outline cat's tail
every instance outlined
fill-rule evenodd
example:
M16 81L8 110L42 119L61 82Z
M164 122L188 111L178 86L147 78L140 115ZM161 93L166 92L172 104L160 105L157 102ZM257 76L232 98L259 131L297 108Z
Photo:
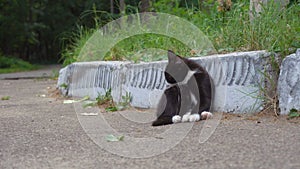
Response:
M172 117L159 117L157 120L152 123L152 126L159 126L164 125L173 124Z

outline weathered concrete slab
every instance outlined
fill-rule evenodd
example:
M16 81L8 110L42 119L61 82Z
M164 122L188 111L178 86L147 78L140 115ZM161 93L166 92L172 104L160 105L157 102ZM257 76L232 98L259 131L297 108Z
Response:
M122 86L124 83L124 78L126 71L126 65L131 62L121 62L117 61L109 62L105 62L86 62L74 63L62 69L61 69L59 78L57 86L61 91L69 96L82 97L89 95L93 100L99 96L97 95L104 95L110 88L112 91L112 95L115 101L121 101L122 91Z
M197 62L204 67L205 67L213 79L215 89L214 102L213 106L215 111L230 112L237 113L256 112L263 108L263 99L257 99L261 96L260 87L264 85L264 78L261 73L264 70L266 62L265 59L268 54L262 51L255 51L253 52L249 52L233 53L222 55L216 55L208 57L204 57L203 59L196 59Z
M278 83L279 107L280 109L280 114L287 114L291 111L290 110L294 108L300 110L300 49L298 49L296 53L288 56L283 60L280 70L280 73Z
M68 66L63 68L59 71L59 75L57 84L57 88L61 91L63 95L68 95L68 92L69 86L71 82L71 75L73 71L72 68L73 70L74 65L72 64L73 65L68 65Z
M92 98L96 98L98 93L103 94L110 88L112 89L113 98L117 102L121 101L121 96L130 93L132 97L132 106L144 108L151 108L155 107L166 86L163 71L167 63L165 60L158 62L152 62L148 63L134 64L127 62L93 62L75 63L61 70L61 76L67 76L59 78L58 86L65 83L68 84L68 88L61 90L71 96L84 96L88 95ZM260 89L264 84L264 77L261 72L264 72L266 65L266 58L269 54L264 51L254 51L252 52L244 52L221 55L216 55L204 57L191 58L207 69L213 80L215 91L213 107L213 111L231 112L236 113L255 112L263 109L263 100L259 99L261 95Z
M130 64L128 67L128 71L126 75L125 84L123 90L130 93L132 97L132 106L144 108L154 108L158 102L163 92L166 87L166 82L164 76L164 71L166 64L167 66L167 61L162 61L160 62L156 62L136 64Z

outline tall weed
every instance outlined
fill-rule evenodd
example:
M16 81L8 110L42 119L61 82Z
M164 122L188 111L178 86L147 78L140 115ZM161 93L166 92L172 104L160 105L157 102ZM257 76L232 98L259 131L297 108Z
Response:
M85 44L92 35L96 29L89 29L85 28L82 26L77 25L77 30L73 31L70 33L66 35L65 34L63 39L62 37L63 49L63 50L61 54L62 55L61 60L63 60L63 65L65 66L72 63L77 61L77 57L79 56L81 50L84 46Z

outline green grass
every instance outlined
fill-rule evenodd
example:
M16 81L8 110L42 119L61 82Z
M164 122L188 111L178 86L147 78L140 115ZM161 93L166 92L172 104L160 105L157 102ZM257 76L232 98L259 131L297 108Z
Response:
M268 7L264 7L264 11L256 18L251 22L249 19L248 10L242 10L242 11L238 8L236 8L226 16L226 22L224 26L215 38L218 38L218 41L214 41L215 45L218 49L223 48L231 48L235 51L256 50L266 50L280 53L283 55L287 55L291 52L290 50L294 51L296 48L300 47L299 34L300 28L299 15L300 10L298 5L291 6L291 7L284 10L276 10L279 8L278 5L271 3Z
M103 95L99 93L95 101L89 101L83 105L84 108L89 107L98 106L102 107L108 112L112 112L120 110L123 110L130 107L130 103L132 98L130 93L126 93L126 95L122 96L122 101L117 104L113 101L113 98L111 94L111 89L110 89L106 91L104 95Z
M87 41L92 35L95 31L97 29L87 29L81 26L77 26L77 30L69 33L70 34L64 35L66 37L62 38L63 45L63 49L64 48L61 55L61 60L63 60L63 65L65 66L74 62L77 61L77 57L79 56L81 50L84 46Z
M296 118L300 117L300 111L297 111L299 110L292 108L294 109L291 109L288 115L288 119Z
M9 100L10 98L10 96L4 96L0 99L3 100Z
M241 1L234 3L231 10L227 12L218 12L216 3L207 4L207 8L211 9L208 11L201 11L195 8L190 8L185 10L175 5L175 8L169 9L162 8L163 4L159 4L158 8L160 12L167 12L179 16L188 20L201 29L205 34L209 36L209 39L213 42L214 46L219 53L226 53L236 51L265 50L281 53L283 56L295 51L295 49L300 47L300 24L299 20L300 12L300 8L298 4L292 5L286 9L278 10L280 7L275 3L270 3L263 8L263 12L256 19L251 22L249 18L249 0L246 1Z
M8 73L24 71L34 70L39 68L39 66L30 64L31 63L22 60L18 58L4 56L0 54L0 74L4 73Z
M105 56L102 60L125 60L137 62L145 61L143 62L157 61L167 59L166 55L165 57L166 52L162 51L163 50L172 50L177 53L181 55L185 56L190 54L191 49L186 46L181 42L173 38L167 37L163 35L160 35L149 33L148 34L136 35L125 39L116 44ZM161 50L156 50L160 48ZM154 55L155 57L151 56Z
M199 28L209 39L213 44L218 53L227 53L235 51L267 50L273 52L281 53L281 56L286 56L295 51L295 49L300 48L300 23L299 21L300 9L298 4L291 5L287 8L279 10L277 4L269 4L255 20L250 21L249 16L249 0L244 0L233 3L232 9L227 12L217 12L217 1L206 1L203 8L193 6L188 8L180 6L179 4L170 0L165 1L157 0L152 7L158 12L169 13L180 17L189 21ZM158 50L152 51L148 50L158 48L164 50L170 49L183 56L191 56L198 53L191 52L192 50L176 39L161 35L148 33L139 35L131 36L115 44L105 56L96 56L95 60L127 60L136 62L145 61L153 61L166 59L165 53ZM69 64L78 60L79 53L89 39L99 27L98 21L94 29L88 29L78 26L78 30L71 33L71 39L69 45L66 45L62 57L65 65ZM99 43L104 42L99 39ZM210 54L208 51L206 54Z

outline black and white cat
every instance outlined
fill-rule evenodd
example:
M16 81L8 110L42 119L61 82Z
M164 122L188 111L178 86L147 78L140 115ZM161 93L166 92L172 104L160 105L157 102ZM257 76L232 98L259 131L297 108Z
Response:
M185 122L193 122L210 118L212 117L212 113L209 112L211 104L212 98L212 91L211 80L209 75L206 70L199 65L195 62L191 60L181 57L168 50L168 63L164 72L165 78L169 85L159 102L157 110L157 119L152 124L152 126L157 126L170 124L174 123Z

